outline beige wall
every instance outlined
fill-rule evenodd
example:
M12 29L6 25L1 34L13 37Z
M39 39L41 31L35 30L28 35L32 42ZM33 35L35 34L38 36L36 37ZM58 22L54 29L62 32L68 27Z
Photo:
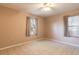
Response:
M46 38L49 38L53 40L56 40L68 42L70 43L71 42L72 43L79 44L79 38L74 38L72 37L68 38L70 37L64 37L64 16L75 15L79 15L79 9L74 9L76 10L73 10L66 12L65 13L56 15L49 17L46 18L46 25L45 23L46 27L44 28L48 29L46 31Z
M0 6L0 48L3 47L15 44L15 43L19 43L34 39L37 39L45 37L43 36L44 32L44 22L43 18L39 17L38 18L38 36L28 37L26 37L26 18L27 16L31 16L31 15L20 12L12 9Z

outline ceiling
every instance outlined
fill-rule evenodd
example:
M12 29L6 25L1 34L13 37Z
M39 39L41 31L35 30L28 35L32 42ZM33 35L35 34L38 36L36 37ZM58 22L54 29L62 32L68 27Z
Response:
M53 9L50 11L42 11L41 12L40 7L42 7L43 4L41 3L1 3L0 5L10 8L20 11L27 12L25 13L30 13L37 16L45 16L43 17L54 15L65 12L69 10L70 10L74 9L79 8L79 3L52 3L53 5Z

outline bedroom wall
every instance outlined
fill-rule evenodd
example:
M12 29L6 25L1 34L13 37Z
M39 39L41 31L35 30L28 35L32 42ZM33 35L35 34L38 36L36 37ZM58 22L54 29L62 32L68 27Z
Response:
M44 36L43 37L44 31L44 21L42 17L37 17L38 19L38 36L36 36L26 37L26 17L28 16L32 16L29 14L23 13L19 11L18 11L8 8L1 6L0 7L0 48L4 47L18 43L27 42L30 40L33 40L43 38Z
M64 36L64 16L68 16L68 15L79 15L79 9L72 10L64 13L66 13L58 14L58 15L54 15L54 16L48 17L46 18L46 24L45 25L47 26L45 27L47 30L46 30L46 38L48 38L48 39L57 40L57 41L67 42L67 43L78 44L79 45L79 38L74 38L74 37L66 37ZM46 28L47 27L47 28Z

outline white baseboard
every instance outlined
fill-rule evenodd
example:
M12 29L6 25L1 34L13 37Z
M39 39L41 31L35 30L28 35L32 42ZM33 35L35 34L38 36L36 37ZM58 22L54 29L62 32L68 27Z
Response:
M61 41L57 40L53 40L56 42L64 44L69 45L76 47L78 47L79 49L79 45L78 44L74 44L69 42L65 42L60 40Z
M0 48L0 50L2 50L14 47L22 45L26 43L30 42L29 40L28 42L24 42L16 44L15 44L8 46Z
M6 46L6 47L2 47L2 48L0 48L0 50L5 50L5 49L12 48L12 47L20 46L30 42L29 43L33 41L36 41L37 39L36 40L29 40L30 41L22 42L22 43L13 44L14 45ZM41 39L38 39L38 40L41 40ZM43 39L43 38L42 38Z

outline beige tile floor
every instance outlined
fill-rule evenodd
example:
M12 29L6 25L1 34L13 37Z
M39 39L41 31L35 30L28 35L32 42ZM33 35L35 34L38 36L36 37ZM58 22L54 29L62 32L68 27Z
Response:
M0 54L3 55L78 55L79 53L79 48L78 47L74 47L67 45L62 44L51 41L47 40L37 40L39 41L35 41L28 43L27 43L21 46L11 48L0 51Z

